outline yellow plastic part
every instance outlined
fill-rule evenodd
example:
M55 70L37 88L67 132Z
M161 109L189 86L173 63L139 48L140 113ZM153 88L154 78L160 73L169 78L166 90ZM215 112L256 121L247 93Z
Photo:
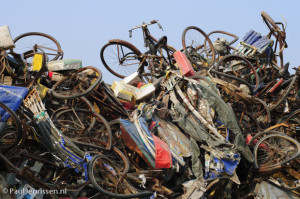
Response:
M43 55L41 54L35 54L33 58L33 71L39 71L42 67Z
M40 97L42 99L46 96L48 89L47 87L41 84L37 84L37 87L36 87Z

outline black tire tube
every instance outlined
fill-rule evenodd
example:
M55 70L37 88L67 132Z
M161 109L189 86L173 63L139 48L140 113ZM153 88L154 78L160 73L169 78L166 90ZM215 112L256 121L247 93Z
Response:
M229 59L233 57L243 60L248 65L252 70L254 74L256 81L255 85L254 86L253 91L256 91L259 87L259 77L255 69L251 63L244 57L238 55L232 54L230 54L225 56L220 60L219 61L216 66L216 70L219 70L219 67L222 62L227 59Z
M271 107L270 106L270 111L274 111L279 105L283 103L283 101L284 101L291 90L296 81L298 77L299 76L295 75L292 80L285 92L283 96L281 98L276 104Z
M22 126L20 121L18 117L14 111L5 104L2 102L0 102L0 107L4 109L4 110L8 112L15 124L17 129L17 142L16 142L17 144L21 141L22 137ZM17 147L18 146L16 146L11 149L8 150L15 150L13 149Z
M268 138L273 137L280 137L285 138L292 142L297 146L298 150L296 154L292 157L280 163L277 163L277 165L283 165L292 160L298 157L299 157L300 153L300 143L296 140L284 134L271 134L259 140L256 144L253 151L254 161L254 167L255 169L259 169L259 165L257 163L257 150L261 143ZM277 166L275 165L270 165L272 166L264 167L264 169L266 169L271 168Z
M120 78L125 78L125 76L118 73L113 70L106 62L104 58L104 52L105 50L108 46L117 44L122 45L128 48L129 49L139 57L141 54L141 52L133 45L126 41L120 40L111 40L101 48L100 54L100 58L102 62L102 63L107 70L114 75ZM141 61L140 59L139 61Z
M86 67L85 67L78 70L75 72L78 73L84 71L85 69L89 69L96 70L98 72L99 76L92 86L87 89L86 91L79 94L68 96L60 94L55 91L55 88L62 82L69 79L69 76L67 76L62 79L55 84L52 89L51 94L55 97L59 99L72 99L76 98L81 97L88 94L89 93L101 82L102 78L102 72L98 69L94 67L88 67L90 66Z
M109 192L105 190L97 184L97 183L93 175L93 164L98 157L102 157L99 155L96 156L95 155L89 163L88 166L88 171L89 179L96 189L101 193L112 198L138 198L149 197L153 195L153 192L146 191L141 193L131 194L116 194Z
M197 30L197 31L201 33L209 44L211 48L212 52L212 58L213 58L211 62L208 67L201 66L194 62L193 63L199 67L201 67L205 69L208 69L214 64L215 60L215 53L212 42L211 41L205 32L199 28L195 26L189 26L185 28L182 34L182 45L185 53L190 60L189 54L188 56L187 53L187 49L186 51L187 47L185 41L185 36L187 31L191 29Z
M229 75L225 73L214 70L211 70L211 72L216 74L219 75L229 78L236 80L246 85L247 85L250 90L251 95L253 94L254 90L253 88L254 86L248 82L242 79L235 76Z
M61 56L60 60L61 59L63 58L63 52L59 43L55 38L47 34L38 32L27 32L29 33L25 33L18 36L13 40L15 44L18 40L19 40L24 37L29 36L37 35L45 37L51 40L55 43L58 48L58 52L57 55L50 61L55 60L56 60ZM13 49L11 49L12 54L13 53Z
M112 136L111 129L109 124L105 118L99 114L95 112L93 112L83 109L74 109L74 111L84 112L92 115L95 117L96 117L102 121L104 125L105 126L100 129L101 130L105 128L107 129L108 133L108 141L106 149L109 150L111 150L112 146ZM65 109L67 110L63 110L61 114L71 111L73 111L73 109ZM89 129L91 129L94 127L89 127ZM96 120L95 124L97 121L97 119L94 120ZM59 115L56 116L59 117ZM56 119L55 117L54 119Z

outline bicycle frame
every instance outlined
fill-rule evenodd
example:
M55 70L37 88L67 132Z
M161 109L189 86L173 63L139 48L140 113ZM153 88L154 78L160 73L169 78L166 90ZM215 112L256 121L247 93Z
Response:
M153 20L149 23L143 23L142 25L136 26L133 28L129 30L129 36L132 37L132 30L140 28L142 28L143 34L144 44L147 49L148 46L150 53L150 55L146 55L147 53L144 54L143 61L141 62L141 66L144 66L144 63L147 59L148 58L149 63L152 63L154 61L151 59L156 58L165 58L162 56L157 56L157 46L159 41L152 35L151 34L148 28L148 26L156 23L158 24L159 28L163 30L162 26L158 23L158 20ZM169 53L166 47L167 47L166 42L164 44L164 42L160 45L166 50L168 58L168 60L171 64L171 61ZM162 63L161 62L160 65L160 69L162 65ZM151 71L154 71L154 68L152 68ZM152 55L154 56L149 56Z
M151 48L156 44L158 40L153 36L150 33L149 28L148 30L148 25L151 25L157 23L159 27L159 28L163 30L161 25L158 22L158 20L153 20L149 23L144 23L144 21L142 25L135 26L134 28L133 28L129 30L129 37L132 37L132 30L139 29L137 28L142 28L144 41L145 47L149 47L151 52Z
M138 71L140 75L144 72L144 67L150 65L149 69L152 76L160 76L165 73L165 69L172 66L172 53L176 51L175 49L167 45L167 37L165 36L157 40L154 36L152 36L147 26L157 23L162 30L161 26L156 19L148 23L144 23L133 28L129 30L129 37L132 37L132 31L136 29L141 28L143 33L144 45L148 49L145 53L141 53L135 46L128 42L123 40L117 39L109 40L109 43L103 46L100 52L100 57L103 64L107 69L109 71L117 77L124 78L130 74L130 67L134 67L133 73L134 72ZM111 53L110 48L114 48L117 53L114 55L110 55ZM111 59L107 59L106 56L112 56ZM126 66L129 70L123 70ZM119 68L115 66L123 66Z
M284 48L287 48L288 46L286 42L286 35L285 31L286 27L282 22L275 22L268 14L263 11L261 14L262 17L264 22L265 22L268 27L270 31L268 35L266 36L270 39L272 35L276 38L274 50L274 54L275 56L279 56L280 60L280 64L279 68L283 68L284 65L283 60L283 52ZM278 43L279 43L279 48L280 48L278 52L276 52ZM277 25L281 25L282 26L282 30L279 26ZM273 64L276 65L276 64L273 60Z

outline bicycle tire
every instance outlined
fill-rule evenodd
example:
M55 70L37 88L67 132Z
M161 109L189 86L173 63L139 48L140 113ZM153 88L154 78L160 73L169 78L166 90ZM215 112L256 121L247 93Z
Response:
M8 119L5 121L2 121L2 128L0 134L0 150L1 152L5 152L7 155L9 152L10 151L15 151L23 136L22 133L22 128L21 123L18 117L14 111L2 102L0 102L0 108L4 109L10 115ZM8 135L9 137L10 131L10 130L14 131L12 136L14 136L15 140L11 145L9 145L4 141L6 140L2 140L5 135L7 136ZM12 125L10 125L10 121L12 120ZM2 120L2 115L0 119ZM7 141L9 140L6 137ZM6 121L8 121L9 119L9 122ZM3 147L2 145L3 143Z
M58 109L51 115L51 119L56 122L60 122L60 121L60 117L67 113L67 116L71 117L74 115L76 119L80 120L79 119L78 115L76 114L76 110L80 109L81 108L71 107L62 107ZM79 131L87 131L91 130L94 127L96 120L93 116L92 118L87 117L83 119L90 119L90 123L87 128L85 125L85 129L80 128L80 124L76 123L74 124L78 125L78 128L74 128L74 132ZM95 110L94 109L90 110L86 109L82 109L80 110L92 111L90 112L95 112ZM68 126L71 126L72 123L69 123ZM66 122L65 120L63 121L61 121L62 122ZM61 124L57 123L58 126Z
M80 149L86 152L89 152L93 157L94 153L96 155L100 155L109 159L110 160L117 166L121 173L125 175L128 171L129 171L130 167L129 161L125 154L119 149L116 147L112 147L112 149L110 150L106 149L106 143L98 139L93 139L89 140L93 143L89 143L85 138L81 139L80 138L78 139L71 139L71 141L75 143Z
M254 115L254 118L256 118L256 120L259 118L261 113L265 111L266 115L264 116L266 117L265 120L264 124L265 122L268 128L271 123L271 115L270 110L265 101L262 100L258 98L253 97L253 99L262 105L264 109L264 111L258 111L258 113ZM254 107L257 107L253 109L255 109L258 107L256 106Z
M238 40L240 38L238 36L232 33L226 32L227 31L215 30L217 31L213 31L207 34L208 38L209 37L213 34L220 33L220 34L224 34L229 36L234 37L234 39L228 43L228 48L230 46Z
M254 168L259 169L264 168L262 169L276 168L274 167L279 166L283 165L296 158L300 155L300 145L298 141L288 136L281 134L271 134L259 140L256 144L254 148L253 154L254 156ZM282 139L282 140L277 142L277 149L273 151L276 152L269 155L269 157L274 158L278 155L279 151L278 147L282 146L283 147L288 146L289 149L293 146L290 144L294 144L294 148L296 149L295 153L290 157L289 158L287 152L283 154L286 159L278 161L278 159L276 164L268 162L263 165L261 165L258 159L259 153L265 153L269 153L271 152L266 150L271 149L268 145L266 140L273 137L283 138ZM288 140L289 142L288 144L285 140ZM268 152L264 152L265 148L268 148L265 150ZM285 145L285 146L282 145L286 144ZM269 163L268 164L268 165L265 164Z
M264 22L265 22L268 27L274 36L276 36L274 33L273 29L272 31L272 25L275 30L280 30L280 29L276 24L275 22L266 12L262 11L261 14L262 17Z
M262 17L264 22L265 22L270 31L268 37L271 37L272 34L276 39L276 42L274 51L276 51L276 48L279 43L280 47L279 45L280 49L279 54L280 60L280 67L282 68L284 67L283 60L283 51L282 53L283 48L287 48L287 44L285 40L286 36L285 29L283 26L283 30L281 30L274 20L269 16L266 12L262 11L261 14ZM275 65L277 62L278 61L275 61Z
M212 42L205 32L199 28L195 26L190 26L186 28L185 28L182 34L182 42L183 48L185 53L192 63L201 69L208 69L214 64L215 60L215 53ZM193 57L189 51L188 53L188 48L192 47L188 45L187 44L187 39L188 33L186 32L194 30L199 33L205 38L204 43L205 44L201 44L198 40L199 44L200 45L196 44L196 48L202 45L205 47L206 47L206 41L207 41L211 51L211 59L207 66L202 65L198 63L198 61L202 61L201 58L196 58L194 55ZM198 55L197 49L196 52ZM204 58L207 56L207 52L206 55ZM199 56L203 57L202 55Z
M52 91L51 94L55 97L61 99L72 99L80 97L86 95L92 91L99 84L102 79L102 74L100 70L94 67L89 66L79 69L70 75L65 77L59 81L52 87ZM94 74L89 75L85 70L89 70L93 71ZM89 80L91 81L86 81L86 78L89 76L94 79ZM69 93L75 90L73 89L76 88L75 94L71 94ZM87 88L82 89L82 85L83 85ZM69 88L71 84L74 88ZM64 84L66 84L69 86L64 86ZM85 74L81 73L85 71ZM82 75L81 77L79 76Z
M73 99L67 101L67 105L68 105L72 107L80 108L81 109L85 109L91 111L95 111L95 110L91 102L85 97L81 97ZM83 106L80 106L81 105Z
M288 121L298 114L300 114L300 109L298 109L292 112L288 115L279 119L276 123L276 124L283 123L288 123Z
M99 114L83 109L65 109L67 110L63 110L56 114L53 120L57 127L64 129L62 132L68 136L74 136L74 132L75 133L75 137L80 136L91 139L93 138L98 139L105 138L105 140L101 140L106 143L106 149L111 150L112 144L112 136L111 129L109 124L104 117ZM72 120L61 119L59 118L64 116L68 117ZM82 129L78 129L79 124L80 124L84 125ZM75 117L72 117L72 111L74 114L76 113ZM81 118L78 113L82 113ZM72 133L68 135L66 133ZM95 121L95 123L93 119L97 120ZM102 133L105 132L105 134ZM92 119L91 121L89 120ZM73 120L75 121L70 121Z
M114 167L109 160L99 155L93 157L88 166L88 171L89 179L95 188L101 193L112 198L136 198L149 197L153 195L153 193L148 191L132 194L113 193L109 191L102 187L104 185L103 183L101 187L96 179L100 180L104 178L103 173L109 173L106 175L110 175L110 180L113 178L120 183L119 179L118 172ZM99 168L103 167L103 166L107 168L106 171L97 172L96 174L94 167L94 165L98 162L96 161L100 159L104 159L99 161L102 163L102 161L106 161L103 165L99 166L99 163L96 168L100 169ZM100 176L95 177L95 175L100 175L99 174L102 176L98 177ZM106 182L104 183L109 183L107 182Z
M221 65L224 63L224 64L228 62L235 61L240 61L245 62L246 66L249 69L251 69L251 73L252 71L255 78L255 82L253 90L256 91L258 89L259 85L259 77L255 69L251 63L245 58L241 56L232 54L222 57L219 61L216 66L216 69L219 70ZM240 76L239 78L241 78Z
M221 72L220 72L216 70L212 69L211 72L211 73L215 73L218 78L218 74L220 76L224 76L224 77L232 79L237 81L241 83L242 84L246 84L244 85L248 86L249 90L250 90L250 94L252 95L254 91L253 89L253 85L248 82L245 80L235 76L231 75Z
M106 144L106 143L100 140L94 140L93 138L93 142L94 142L98 145L96 146L102 145L99 147L100 151L99 151L98 155L100 154L102 156L107 158L113 162L114 162L116 166L117 166L121 173L125 175L129 170L130 168L130 164L128 159L124 153L118 148L114 146L113 145L112 150L104 150L106 151L100 150L101 146L105 146ZM88 145L88 147L94 148L93 147L93 146ZM118 163L118 162L122 162L123 163ZM91 154L94 152L90 152ZM83 143L82 145L84 145Z
M15 48L10 50L12 53L16 53L20 54L26 52L27 50L26 50L22 52L15 52L19 47L17 46L22 45L20 44L24 42L20 42L20 40L24 40L24 38L33 37L42 37L46 38L55 44L55 48L54 49L49 47L40 46L38 46L42 48L46 55L51 55L49 61L60 59L64 58L63 57L63 51L61 48L61 46L57 40L53 37L47 34L38 32L29 32L20 35L15 38L14 37ZM30 49L28 46L28 50L29 50L32 50L33 46L38 43L36 43L32 45L28 45L30 46ZM55 52L56 50L56 54L48 53L47 54L47 50L53 51ZM32 40L29 41L32 42ZM47 45L49 45L48 42ZM21 49L21 46L20 47Z
M83 109L88 110L94 112L95 112L95 110L93 104L85 97L74 98L76 99L62 100L58 99L52 100L54 99L49 100L50 102L47 101L45 104L47 106L45 106L48 112L48 114L51 113L51 119L53 119L57 113L61 111L61 110L70 109L68 108ZM54 100L54 103L50 103L53 102Z
M280 134L285 135L285 134L279 131L271 130L269 131L263 131L256 134L252 137L248 144L249 145L251 145L254 141L256 139L259 137L271 134Z
M292 89L294 84L295 84L296 81L298 76L296 75L295 75L292 80L288 87L283 95L284 96L281 96L280 100L279 100L275 103L276 104L270 107L270 111L274 111L279 105L283 103L284 99L285 100Z
M136 71L140 67L141 61L139 57L142 53L133 45L128 42L121 40L111 40L111 41L103 46L100 52L100 57L103 64L106 69L111 73L116 76L120 78L123 78L132 73ZM118 54L111 54L115 52L116 51L109 52L109 48L115 46L116 46ZM106 55L108 55L112 57L111 59L115 59L118 61L114 61L115 65L112 64L114 63L108 63L109 59ZM127 69L122 71L118 69L121 65L121 67L127 67L125 68ZM120 59L119 54L122 54L123 57ZM129 61L128 66L122 64L125 63L125 64ZM127 49L128 53L123 51ZM121 51L123 52L119 52L119 49L123 50ZM129 62L132 61L133 63ZM119 62L122 61L122 63ZM125 57L128 56L127 58Z

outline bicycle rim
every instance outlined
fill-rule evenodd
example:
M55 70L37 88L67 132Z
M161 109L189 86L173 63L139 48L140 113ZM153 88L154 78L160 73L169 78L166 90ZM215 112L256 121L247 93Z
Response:
M70 76L67 76L55 84L52 89L52 95L57 98L62 99L72 99L86 95L90 92L99 84L102 79L102 75L101 71L94 67L84 67L71 74Z
M258 141L254 148L254 167L256 168L260 168L260 167L265 169L273 167L277 165L283 165L292 160L296 158L300 155L300 145L298 141L288 136L279 134L272 134L263 138Z
M60 128L65 135L72 138L85 138L89 140L94 139L99 139L105 143L105 148L110 150L112 146L112 135L111 131L110 126L104 117L94 112L89 111L82 109L66 109L56 114L53 121L59 129Z
M8 114L8 115L7 119L3 118L2 119L3 114L0 118L1 119L0 126L1 127L0 134L0 151L5 152L6 154L10 151L14 151L18 146L18 145L22 138L22 127L20 121L15 113L7 106L4 103L0 102L0 109L4 109Z
M110 42L103 46L100 52L100 57L102 62L106 69L114 75L118 77L123 78L137 71L141 64L139 59L140 53L134 48L130 45L126 43L119 41L121 42Z
M206 69L210 68L214 63L215 61L215 53L212 42L211 41L204 31L203 31L199 28L194 26L190 26L185 29L184 30L182 36L182 43L184 50L185 53L192 63L201 69L201 68Z
M120 181L121 176L119 172L112 162L108 159L100 156L94 156L92 160L90 161L88 169L89 178L96 189L97 189L103 194L113 198L135 198L148 197L152 195L154 194L151 192L131 193L132 191L136 191L126 180Z
M253 90L255 91L258 89L259 83L259 77L255 69L251 63L248 60L241 56L237 55L226 55L218 62L216 66L217 70L219 70L221 65L223 68L224 73L230 72L231 73L237 77L243 79L254 86ZM245 77L248 76L247 78Z
M19 54L21 54L30 50L32 50L35 45L44 52L48 56L49 60L50 61L60 59L62 59L63 55L63 52L59 43L55 38L47 34L38 32L29 32L20 35L14 39L15 47L15 48L11 50L13 52Z

